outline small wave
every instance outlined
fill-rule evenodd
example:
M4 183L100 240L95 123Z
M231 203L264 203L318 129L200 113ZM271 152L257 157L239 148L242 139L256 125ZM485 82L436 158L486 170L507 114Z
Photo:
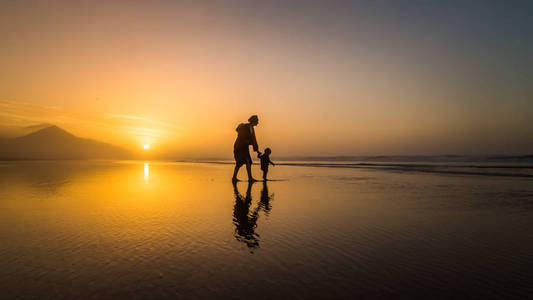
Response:
M400 172L418 172L457 175L488 176L515 177L528 178L533 178L533 165L514 164L489 164L455 163L457 164L449 163L392 163L346 162L288 162L280 161L275 164L285 166L308 167L335 168L352 168L369 169L384 170ZM187 161L193 163L204 163L230 165L235 163L231 161Z
M450 165L428 164L414 164L382 163L341 163L337 164L333 163L297 163L291 162L289 163L277 163L280 165L310 167L343 168L351 168L374 169L395 171L408 172L416 172L433 173L459 175L497 176L533 178L533 174L527 173L505 172L499 172L489 171L492 169L509 170L528 170L533 169L533 166L529 165L522 166L516 165Z

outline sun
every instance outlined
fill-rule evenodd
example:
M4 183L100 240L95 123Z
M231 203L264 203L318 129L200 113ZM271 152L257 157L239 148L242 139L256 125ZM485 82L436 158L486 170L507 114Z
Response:
M150 145L148 144L144 144L143 148L146 150L150 149Z

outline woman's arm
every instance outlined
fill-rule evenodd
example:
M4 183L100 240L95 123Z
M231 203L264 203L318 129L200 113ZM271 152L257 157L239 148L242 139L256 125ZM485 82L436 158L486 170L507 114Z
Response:
M256 138L255 134L255 130L254 130L252 125L250 125L251 141L253 148L254 151L259 152L258 147L257 139Z

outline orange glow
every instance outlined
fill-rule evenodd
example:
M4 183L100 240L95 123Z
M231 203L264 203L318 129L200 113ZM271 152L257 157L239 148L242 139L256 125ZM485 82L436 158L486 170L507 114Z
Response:
M323 30L330 25L298 26L307 23L290 18L276 24L253 22L239 15L224 15L239 10L204 9L188 3L177 7L164 1L157 5L134 1L127 9L117 4L86 4L82 10L73 2L72 7L54 3L23 5L16 2L0 11L4 32L0 37L0 44L5 45L0 52L0 127L19 128L43 123L54 124L77 136L114 144L141 155L148 153L138 145L149 145L151 158L231 157L236 126L253 114L259 115L260 121L256 131L260 148L271 147L274 155L353 155L470 153L490 151L496 153L523 152L533 149L531 119L533 115L530 101L511 102L502 99L527 99L519 91L520 81L496 91L477 89L478 82L469 83L458 76L465 64L451 65L439 47L432 57L425 39L418 41L416 35L399 36L377 26L343 26L327 35ZM389 46L392 40L400 46L401 52ZM81 17L69 11L90 11ZM355 30L347 36L344 31L347 27ZM489 86L490 78L478 78ZM504 94L516 90L516 95Z

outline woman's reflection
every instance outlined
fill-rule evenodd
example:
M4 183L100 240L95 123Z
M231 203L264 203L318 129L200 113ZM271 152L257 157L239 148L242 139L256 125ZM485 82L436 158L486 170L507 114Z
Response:
M261 199L256 208L250 213L250 208L252 200L251 191L253 182L249 182L245 196L241 195L235 182L233 185L234 189L235 202L233 216L233 222L235 226L235 231L234 235L237 240L246 244L252 251L259 246L259 235L255 231L260 210L263 210L267 216L271 210L271 195L269 195L268 187L266 182L263 182L263 188L261 192Z

